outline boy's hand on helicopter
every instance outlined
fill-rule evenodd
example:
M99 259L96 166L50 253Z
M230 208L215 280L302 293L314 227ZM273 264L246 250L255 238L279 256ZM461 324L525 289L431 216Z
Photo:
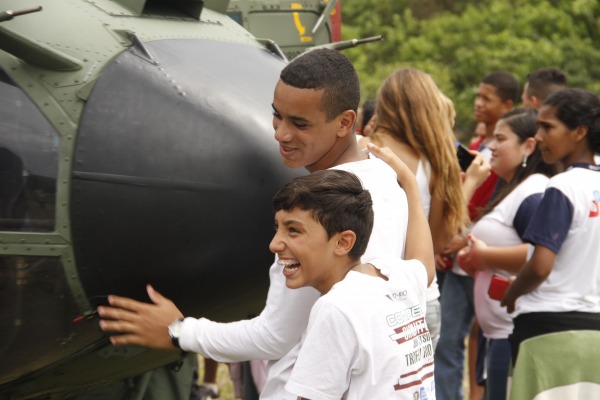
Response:
M97 311L101 318L100 327L105 332L120 333L110 337L111 343L116 346L123 345L135 345L157 349L175 349L168 334L168 326L175 320L184 316L173 302L160 294L151 285L147 285L147 291L152 303L145 303L128 298L110 295L108 299L110 306L100 306Z

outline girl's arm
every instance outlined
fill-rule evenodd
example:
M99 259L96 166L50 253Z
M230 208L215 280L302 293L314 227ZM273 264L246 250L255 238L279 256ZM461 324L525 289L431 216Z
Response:
M445 247L456 233L449 224L445 223L443 211L444 201L437 193L432 196L430 206L429 220L428 222L430 227L432 238L434 253L438 254L442 253Z
M529 245L525 243L518 245L507 247L499 247L489 246L481 240L471 234L467 236L469 244L459 252L459 264L462 268L464 264L474 270L482 270L486 268L492 268L501 269L514 274L518 273L527 260L527 254Z
M476 189L487 179L491 172L491 166L482 154L471 150L470 153L476 156L475 157L465 172L462 188L464 199L469 202Z
M417 182L414 173L407 167L405 163L388 148L381 148L369 142L368 148L374 155L389 164L396 172L398 181L405 191L407 196L409 212L409 217L406 242L405 247L405 259L416 259L422 262L426 268L428 277L428 284L431 283L435 275L435 264L432 239L430 228L421 203Z
M516 300L521 296L531 292L535 289L548 277L552 270L555 261L556 253L548 248L540 245L536 245L532 258L522 267L514 281L509 286L501 302L501 306L507 306L507 311L510 313L514 312Z

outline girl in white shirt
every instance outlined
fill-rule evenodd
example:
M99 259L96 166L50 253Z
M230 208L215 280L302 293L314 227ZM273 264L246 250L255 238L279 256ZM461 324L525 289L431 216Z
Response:
M488 145L492 153L491 163L492 169L506 184L498 193L484 212L483 216L474 224L469 235L470 245L461 250L458 255L459 264L466 270L475 275L474 298L476 318L486 340L485 364L486 376L486 392L488 400L504 400L506 396L506 388L510 358L510 345L507 338L512 331L512 317L500 306L500 302L488 297L488 289L494 275L508 278L526 262L527 247L522 238L535 209L539 203L550 176L554 175L554 168L544 163L534 138L537 129L535 112L518 109L504 114L496 125L493 141Z
M520 343L529 338L548 333L569 330L600 330L600 225L600 167L594 164L594 154L600 153L600 100L596 95L581 89L566 89L553 94L544 101L537 119L538 130L535 137L546 163L559 164L564 171L551 179L524 235L524 239L535 246L531 257L519 272L516 279L509 287L502 301L509 313L515 313L514 329L510 338L514 362Z

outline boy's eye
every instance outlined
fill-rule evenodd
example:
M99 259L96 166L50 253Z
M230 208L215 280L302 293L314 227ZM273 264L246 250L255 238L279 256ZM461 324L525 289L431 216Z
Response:
M295 122L294 121L294 126L298 128L299 129L304 129L308 127L308 125L303 123Z
M291 233L297 233L301 232L297 229L293 227L289 227L291 228L288 228L288 231Z
M281 119L281 117L278 112L273 111L273 117L277 119Z

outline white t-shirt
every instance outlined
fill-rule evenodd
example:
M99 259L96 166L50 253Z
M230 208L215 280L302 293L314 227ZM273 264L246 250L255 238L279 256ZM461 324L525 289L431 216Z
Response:
M282 267L275 261L270 270L270 284L265 307L259 316L252 319L226 323L218 323L204 319L185 318L179 343L184 350L195 352L220 362L232 362L256 359L261 360L270 360L267 381L261 395L261 399L297 399L284 389L299 350L301 336L306 328L311 308L320 295L315 289L309 287L292 290L286 287ZM362 262L383 265L381 271L388 276L390 272L384 264L377 261L381 257L402 257L408 221L408 205L406 195L397 182L395 171L384 162L378 159L370 159L361 161L343 164L334 168L352 172L358 176L365 189L369 190L373 201L374 217L373 231Z
M596 313L600 312L600 166L587 164L576 164L566 171L551 178L543 197L524 236L525 240L535 245L541 245L556 253L555 261L549 276L533 291L517 299L514 316L532 312L567 312L572 311Z
M424 265L417 260L405 261L398 259L390 261L393 267L388 281L352 271L317 301L312 310L304 342L286 389L300 397L323 400L356 399L435 399L433 352L431 340L425 320L425 293L427 286L427 275Z
M533 174L518 185L498 204L488 213L483 216L473 225L471 232L476 238L484 241L488 246L501 247L509 247L523 244L522 236L531 218L541 199L549 178L541 174ZM474 303L477 320L485 337L492 339L505 339L513 332L513 325L512 316L507 312L505 307L501 307L499 301L491 299L488 294L488 289L493 275L497 274L507 278L512 274L500 269L488 268L476 273L474 285Z

